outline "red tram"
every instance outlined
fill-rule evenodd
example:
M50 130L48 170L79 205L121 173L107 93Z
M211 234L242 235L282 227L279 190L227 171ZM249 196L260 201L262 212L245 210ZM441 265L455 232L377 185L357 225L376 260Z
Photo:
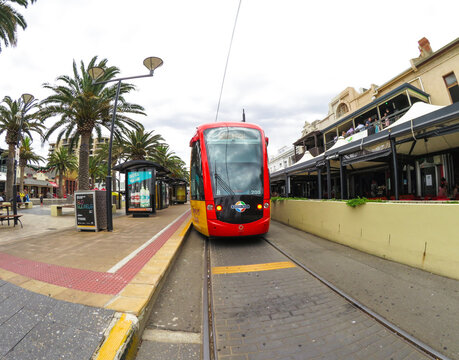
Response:
M270 190L267 151L268 140L259 126L243 122L238 123L226 122L218 122L199 126L190 143L191 150L190 181L192 220L194 227L205 236L216 237L232 237L258 235L268 232L270 221Z

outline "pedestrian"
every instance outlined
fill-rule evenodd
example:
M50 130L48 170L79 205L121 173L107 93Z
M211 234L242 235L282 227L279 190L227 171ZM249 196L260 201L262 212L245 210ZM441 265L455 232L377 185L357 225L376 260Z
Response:
M43 207L43 195L41 192L40 197L40 206Z

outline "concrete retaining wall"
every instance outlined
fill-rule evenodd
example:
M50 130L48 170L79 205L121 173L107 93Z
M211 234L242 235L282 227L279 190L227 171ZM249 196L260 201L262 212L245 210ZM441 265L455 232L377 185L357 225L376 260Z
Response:
M344 202L336 201L296 200L281 200L272 203L272 218L293 227L374 255L459 280L459 204L433 203L412 203L406 202L368 203L352 208Z

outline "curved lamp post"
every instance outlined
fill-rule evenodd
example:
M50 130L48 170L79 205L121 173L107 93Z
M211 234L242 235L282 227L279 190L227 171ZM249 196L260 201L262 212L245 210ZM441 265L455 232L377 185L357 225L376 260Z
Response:
M108 168L106 180L106 193L107 231L113 231L112 206L112 184L111 167L112 151L113 133L119 95L120 92L121 82L125 80L148 77L153 76L154 70L162 65L163 63L162 59L155 57L148 57L143 62L143 63L151 73L144 75L134 76L108 80L104 81L96 81L104 75L105 71L99 67L95 67L88 69L88 73L93 80L93 84L105 84L111 82L118 82L115 100L114 104L113 113L110 129L109 151L107 167Z
M30 110L31 106L34 101L34 96L25 92L21 97L24 104L23 108L21 112L20 117L18 136L16 146L16 153L14 157L14 161L13 184L13 215L17 215L17 168L18 160L20 152L20 146L22 138L22 130L24 119L25 113ZM16 226L18 221L16 216L14 218L14 223Z

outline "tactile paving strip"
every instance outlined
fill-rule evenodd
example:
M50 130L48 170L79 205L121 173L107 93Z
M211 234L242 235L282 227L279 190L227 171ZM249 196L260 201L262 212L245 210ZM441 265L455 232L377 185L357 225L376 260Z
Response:
M99 272L95 271L78 269L44 263L26 259L2 253L0 253L0 268L37 280L66 288L95 293L113 295L118 294L167 241L172 235L183 223L189 215L191 211L187 211L172 225L150 244L122 267L114 273Z

